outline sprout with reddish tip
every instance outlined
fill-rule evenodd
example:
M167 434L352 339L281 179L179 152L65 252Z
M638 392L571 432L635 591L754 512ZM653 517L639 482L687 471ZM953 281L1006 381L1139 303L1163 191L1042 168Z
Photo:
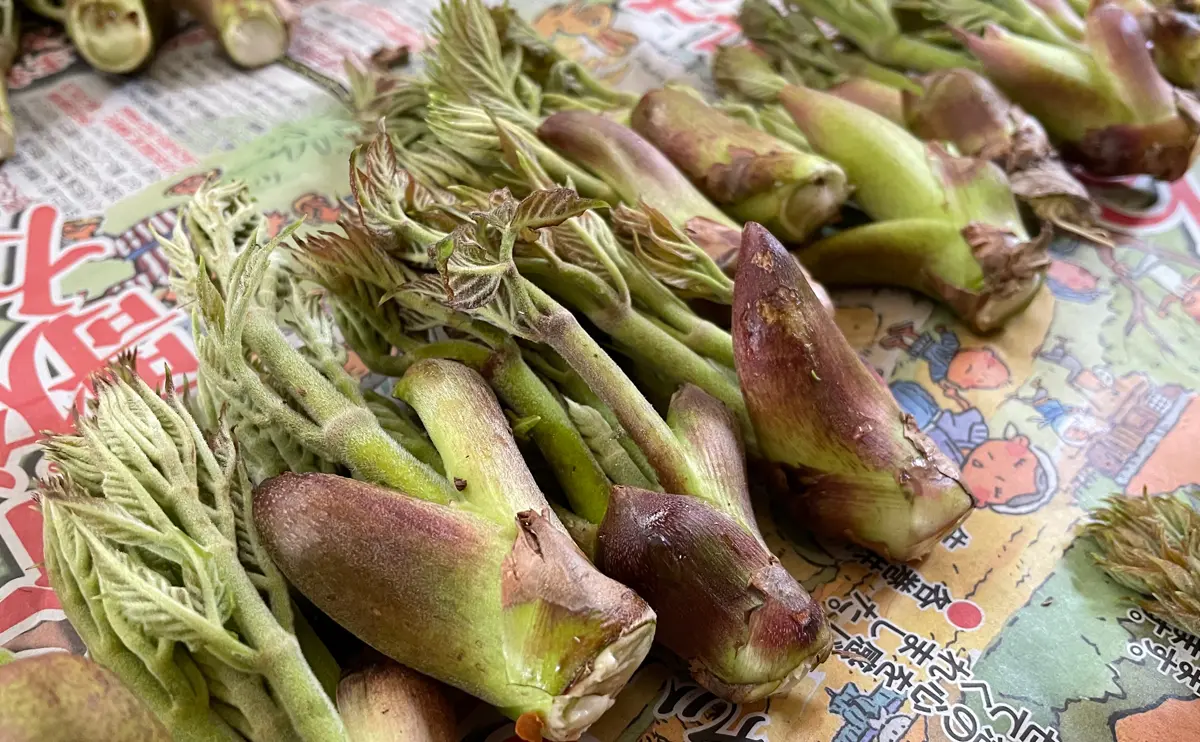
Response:
M987 160L951 155L941 144L927 144L884 117L826 93L789 86L780 98L816 151L842 166L856 190L856 203L876 222L835 234L797 252L800 259L818 280L828 284L885 284L907 286L946 303L979 332L995 330L1026 307L1040 287L1049 260L1045 252L1048 230L1031 239L1027 234L1004 172Z
M986 75L1020 106L1037 117L1060 146L1064 155L1100 176L1147 174L1165 180L1176 180L1185 174L1195 157L1200 128L1200 104L1192 94L1173 88L1156 69L1145 35L1133 13L1107 0L1096 5L1087 16L1086 50L1058 47L1011 33L992 25L980 36L961 34L964 44L982 64Z
M916 425L847 343L781 244L760 225L748 224L743 233L743 261L735 286L733 326L738 373L764 457L780 466L791 487L789 496L800 520L821 535L852 540L890 559L905 561L920 558L969 515L975 502L960 480L958 469Z

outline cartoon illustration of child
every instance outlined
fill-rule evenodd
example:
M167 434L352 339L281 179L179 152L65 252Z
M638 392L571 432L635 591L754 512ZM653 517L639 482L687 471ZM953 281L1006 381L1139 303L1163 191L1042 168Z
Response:
M829 712L842 717L844 723L833 738L833 742L894 742L902 738L912 724L912 719L902 713L904 697L881 683L869 692L863 692L851 681L838 690L826 687L825 690L829 697Z
M989 439L969 452L961 469L963 482L977 499L979 507L989 507L998 513L1018 515L1030 513L1038 509L1051 499L1056 489L1057 474L1048 455L1032 446L1027 436L1019 434L1013 424L1005 428L1003 438Z
M1014 425L1006 427L1003 438L991 438L988 424L979 409L971 408L958 412L941 409L929 391L915 381L895 381L889 387L902 408L913 416L919 428L933 439L950 459L960 466L963 482L977 499L979 507L988 507L1002 514L1024 514L1034 511L1049 501L1056 489L1056 472L1047 454L1033 447L1027 437L1018 433Z
M1056 298L1079 303L1092 303L1104 293L1099 289L1099 277L1087 269L1069 261L1058 259L1053 259L1046 274L1047 285Z
M1034 388L1034 393L1032 397L1013 395L1012 399L1032 406L1038 413L1039 417L1034 419L1040 428L1049 426L1063 442L1076 447L1084 447L1093 436L1107 432L1109 427L1104 421L1085 409L1074 405L1067 405L1051 395L1044 387L1040 378L1034 378L1031 383Z
M882 347L904 349L911 357L925 360L928 364L931 379L941 387L945 395L954 400L963 410L970 409L970 403L961 395L963 391L975 389L999 389L1010 382L1010 370L991 348L962 348L958 336L941 324L935 328L937 335L931 332L916 333L910 321L888 327L888 335L880 341Z
M1050 349L1038 351L1037 357L1057 365L1067 370L1067 383L1071 386L1088 394L1097 393L1110 388L1114 382L1111 372L1106 368L1102 366L1085 367L1082 361L1068 350L1068 340L1062 336L1056 336L1056 343Z
M918 428L927 434L951 460L961 467L964 463L968 452L989 439L989 428L983 415L976 407L957 412L942 409L929 391L914 381L902 380L892 382L889 388L903 410L913 416Z
M1158 308L1157 314L1161 317L1166 317L1172 304L1179 303L1186 314L1196 321L1200 323L1200 272L1186 280L1182 286L1183 294L1179 295L1172 293L1165 296Z

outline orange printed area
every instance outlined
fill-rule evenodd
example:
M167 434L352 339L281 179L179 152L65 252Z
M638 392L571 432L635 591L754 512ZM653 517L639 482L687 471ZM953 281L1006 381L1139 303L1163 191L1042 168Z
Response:
M1115 730L1117 742L1165 742L1169 740L1200 740L1200 699L1183 700L1169 699L1157 707L1127 716L1116 721Z
M1200 457L1196 457L1196 443L1200 438L1200 399L1194 397L1188 404L1170 434L1162 439L1149 457L1139 473L1132 478L1125 491L1129 494L1139 494L1145 489L1152 493L1163 493L1172 492L1185 485L1200 482Z

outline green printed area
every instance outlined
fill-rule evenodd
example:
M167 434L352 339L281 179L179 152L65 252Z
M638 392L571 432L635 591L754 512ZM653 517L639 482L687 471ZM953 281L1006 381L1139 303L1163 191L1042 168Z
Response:
M1077 540L1066 551L1058 566L1025 606L1010 617L997 639L987 648L975 665L974 676L989 683L996 700L1028 709L1037 723L1058 728L1062 742L1117 742L1111 727L1114 721L1132 711L1153 708L1165 699L1190 697L1187 688L1158 673L1154 663L1140 664L1126 658L1125 646L1132 639L1143 635L1144 630L1128 623L1125 614L1132 594L1107 578L1093 563L1091 541Z

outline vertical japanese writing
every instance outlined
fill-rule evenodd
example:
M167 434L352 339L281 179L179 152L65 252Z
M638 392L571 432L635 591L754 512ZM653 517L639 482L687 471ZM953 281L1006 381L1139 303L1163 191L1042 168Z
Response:
M67 295L61 287L65 276L86 268L87 261L113 256L114 247L107 239L91 237L64 246L62 214L53 206L37 205L24 212L15 229L0 231L0 309L8 324L0 351L0 539L24 574L0 585L0 644L57 613L59 606L41 570L41 519L27 491L36 460L35 443L45 433L65 433L72 429L73 416L91 392L88 378L118 354L137 348L139 370L150 384L160 384L166 374L194 374L197 366L190 338L182 326L183 313L163 305L145 288L134 286L86 303L82 295Z

